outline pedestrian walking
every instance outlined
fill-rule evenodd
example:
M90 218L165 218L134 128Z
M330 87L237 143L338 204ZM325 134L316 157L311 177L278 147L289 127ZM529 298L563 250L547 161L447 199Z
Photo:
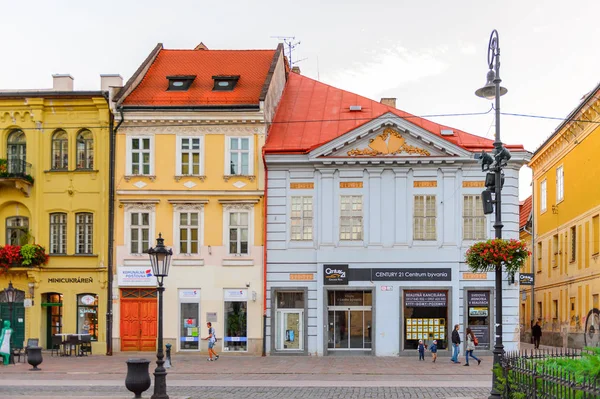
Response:
M437 340L434 340L431 346L430 345L430 350L432 354L433 361L435 364L437 357Z
M542 334L542 331L539 320L538 320L534 326L532 326L532 332L534 347L535 349L539 349L540 342Z
M481 360L473 355L473 352L477 344L477 340L472 331L469 327L466 330L466 364L463 366L469 366L469 357L471 357L476 360L477 360L479 366L480 363L481 365Z
M452 356L451 361L455 363L461 363L458 361L459 351L461 341L459 333L459 326L460 325L456 324L453 331L452 330L451 340L453 348L453 352Z
M211 322L207 322L208 332L208 336L203 339L208 341L208 347L209 359L208 357L207 361L219 360L219 356L214 350L214 346L217 341L215 330L212 326ZM215 359L212 359L214 355Z
M422 359L424 362L425 346L423 340L419 340L418 350L419 354L419 358L420 362Z

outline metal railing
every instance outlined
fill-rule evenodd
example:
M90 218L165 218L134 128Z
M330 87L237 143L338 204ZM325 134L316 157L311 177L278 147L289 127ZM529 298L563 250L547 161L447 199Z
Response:
M27 178L27 177L31 178L31 173L32 165L19 158L14 158L10 159L0 159L0 177L8 177L12 178L17 177Z
M600 399L600 379L566 370L556 365L550 365L545 362L549 359L581 359L582 351L570 349L555 349L551 350L541 350L504 353L501 362L504 390L501 396L506 399L512 398L543 399Z

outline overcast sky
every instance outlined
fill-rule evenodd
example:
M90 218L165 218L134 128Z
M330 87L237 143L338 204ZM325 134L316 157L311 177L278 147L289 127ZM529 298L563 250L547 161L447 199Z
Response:
M167 48L192 48L202 41L211 49L275 48L279 41L272 36L294 36L300 43L292 55L305 76L378 100L382 97L397 97L397 108L421 116L489 111L492 103L474 96L474 91L485 83L489 34L496 28L500 36L502 85L509 91L501 100L501 112L564 118L600 80L599 24L600 0L493 1L473 0L313 1L212 1L150 0L56 1L36 0L24 1L0 0L1 17L0 89L50 88L54 73L70 73L75 79L75 90L99 89L99 74L119 73L127 80L159 41ZM554 131L561 121L503 115L501 119L502 142L523 144L532 152ZM430 117L434 121L490 138L494 136L494 113L479 116ZM521 172L521 199L530 194L530 170Z

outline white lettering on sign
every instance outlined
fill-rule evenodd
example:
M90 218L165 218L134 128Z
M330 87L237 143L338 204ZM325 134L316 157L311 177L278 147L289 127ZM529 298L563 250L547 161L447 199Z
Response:
M335 269L327 268L324 272L328 275L338 274L339 276L339 278L346 278L346 276L345 271L339 269Z

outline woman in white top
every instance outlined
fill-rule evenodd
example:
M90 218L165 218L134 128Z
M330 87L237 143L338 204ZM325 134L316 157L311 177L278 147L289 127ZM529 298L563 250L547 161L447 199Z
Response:
M469 356L478 361L478 366L481 362L481 360L473 355L473 352L475 348L475 342L474 344L475 339L474 335L471 329L467 327L466 332L466 364L463 366L469 366Z

